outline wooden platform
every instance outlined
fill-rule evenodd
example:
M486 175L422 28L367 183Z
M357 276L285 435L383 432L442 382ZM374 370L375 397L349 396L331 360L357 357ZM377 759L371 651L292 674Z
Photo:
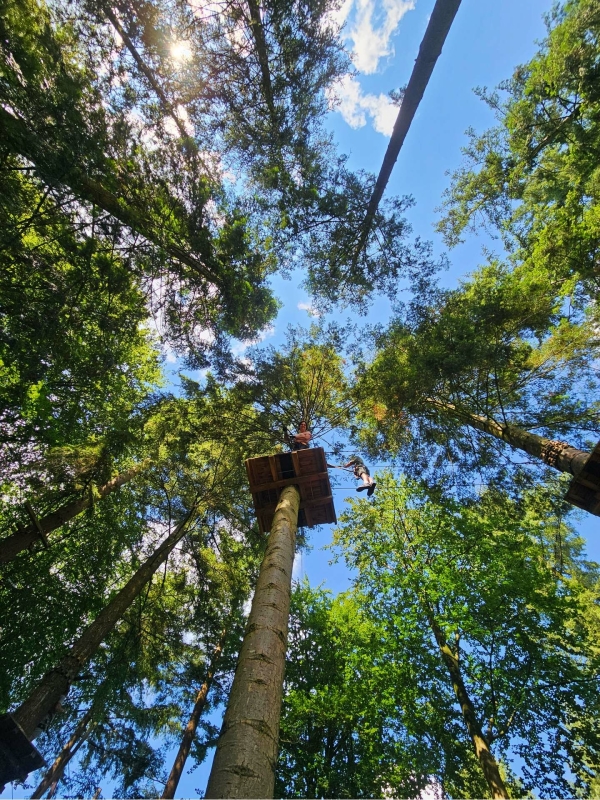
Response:
M299 526L312 527L322 524L337 522L325 456L323 448L309 448L309 449L249 459L245 463L260 530L264 533L270 531L276 507L282 490L286 485L298 485L301 499L299 517Z
M583 468L579 474L572 479L567 493L565 499L570 503L590 513L600 516L600 441L595 447L584 464Z
M45 765L45 761L35 747L29 740L23 731L10 714L2 714L0 718L0 786L2 791L7 782L15 780L25 780L29 772L39 769Z

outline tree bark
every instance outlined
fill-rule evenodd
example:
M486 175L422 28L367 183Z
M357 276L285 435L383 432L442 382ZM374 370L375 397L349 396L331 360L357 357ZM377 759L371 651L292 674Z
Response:
M45 792L55 783L61 778L66 766L76 753L80 747L85 741L91 732L91 728L88 727L91 720L93 707L90 707L78 724L73 734L34 792L31 796L31 800L42 797Z
M247 0L250 14L251 24L251 29L255 44L261 72L263 90L271 119L274 133L278 133L277 116L274 100L270 71L269 67L267 46L265 41L260 9L257 0Z
M183 735L181 743L162 796L163 800L174 797L179 781L193 741L195 737L198 724L207 699L217 665L222 653L226 632L224 631L220 641L213 652L205 680L196 697L193 710Z
M195 511L195 506L185 518L159 546L115 596L72 646L69 651L53 669L49 670L29 696L12 715L23 731L31 740L39 723L53 710L60 698L68 693L71 683L116 624L160 565L165 561L174 547L184 536L188 523Z
M506 442L515 448L523 451L560 471L574 475L578 475L590 454L576 448L565 442L546 438L509 424L500 424L494 421L472 413L458 409L453 404L430 400L430 404L472 427Z
M209 798L273 798L275 770L278 751L279 727L286 653L292 572L300 497L297 487L289 486L283 489L275 514L266 552L261 567L250 614L205 796Z
M24 121L0 107L0 133L5 142L17 153L32 162L43 179L52 184L58 183L69 187L74 194L83 199L93 203L153 243L162 248L173 257L190 267L201 276L220 287L222 283L218 276L196 257L169 239L164 219L161 228L157 230L155 222L149 218L147 211L133 208L130 203L112 193L75 166L65 167L64 163L58 168L43 142L39 141L37 135L31 132Z
M91 506L94 501L92 497L87 496L66 504L39 520L42 531L47 534L59 528L65 523L78 515ZM15 558L17 554L31 545L40 538L39 532L33 523L12 535L0 540L0 564L8 562ZM141 464L116 476L98 489L98 499L103 499L129 481L149 466L151 462L147 460Z
M388 146L367 210L355 256L356 262L365 245L378 207L407 134L430 78L460 4L461 0L436 0L427 28L420 46L419 52L406 88Z
M493 798L508 798L509 796L499 771L498 765L483 734L481 727L477 718L473 704L466 689L462 676L458 659L448 644L444 634L430 610L425 608L426 615L440 651L442 659L448 670L453 687L464 718L469 735L471 739L485 778L490 788Z

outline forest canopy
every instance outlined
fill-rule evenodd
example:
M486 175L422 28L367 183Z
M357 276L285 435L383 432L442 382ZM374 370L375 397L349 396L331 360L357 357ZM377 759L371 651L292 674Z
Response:
M0 780L14 796L49 797L380 797L596 797L599 791L600 566L589 557L579 526L600 513L599 272L600 8L594 0L566 0L547 11L545 38L496 90L477 90L497 122L486 131L469 128L460 166L451 170L432 242L413 232L416 198L383 185L332 133L335 108L355 121L385 112L391 150L419 137L416 109L440 63L449 72L463 9L456 0L432 0L417 62L404 51L410 82L386 95L335 96L359 84L358 23L342 25L353 4L327 0L118 0L1 0L0 5L0 563ZM344 585L314 585L301 570L311 551L330 571L344 569ZM482 259L446 273L456 247L480 237ZM331 531L311 520L321 492L338 517ZM9 738L16 735L34 761L16 773ZM289 323L298 303L312 314L309 327ZM266 463L266 483L254 483L249 458ZM310 460L318 477L312 484L301 471ZM271 516L256 516L259 493Z

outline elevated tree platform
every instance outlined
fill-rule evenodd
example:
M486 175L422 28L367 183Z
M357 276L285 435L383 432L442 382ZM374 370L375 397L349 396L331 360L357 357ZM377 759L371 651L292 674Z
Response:
M323 448L310 448L305 450L247 459L245 463L260 530L264 533L270 531L276 507L283 488L289 485L296 485L300 493L300 508L298 522L298 526L311 527L337 521L325 456Z
M578 473L572 480L565 498L570 503L590 513L600 516L600 441L591 452Z
M30 771L38 770L45 765L43 758L27 737L21 728L10 714L2 714L0 718L0 792L6 783L15 780L24 780Z

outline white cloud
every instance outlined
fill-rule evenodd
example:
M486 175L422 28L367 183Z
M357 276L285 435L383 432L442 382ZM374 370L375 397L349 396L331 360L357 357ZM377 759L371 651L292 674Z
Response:
M201 330L196 335L198 339L208 344L212 344L215 340L215 333L210 329L206 328Z
M302 552L297 551L294 558L292 573L292 580L297 581L301 579L304 575L303 563Z
M297 306L299 310L305 310L311 316L315 317L319 317L321 314L308 303L298 302Z
M247 348L259 344L274 335L276 328L272 325L268 325L262 329L254 339L240 340L235 341L231 348L232 355L240 355L245 352ZM250 363L249 359L246 363Z
M354 3L354 0L344 0L338 8L329 12L325 18L325 22L331 24L336 30L343 26L347 19Z
M358 80L352 76L346 75L329 93L329 99L331 106L340 112L347 123L353 128L365 127L367 120L367 115L371 120L376 131L390 137L398 112L398 108L387 95L364 94Z
M397 105L393 104L388 96L383 94L376 95L368 94L361 97L361 103L373 120L373 125L376 131L386 136L391 136L398 113L399 109Z
M352 60L359 71L368 74L376 73L380 59L394 54L394 49L391 43L391 39L404 15L414 8L415 0L383 0L381 8L376 0L354 0L356 11L353 23L347 36L353 43Z

